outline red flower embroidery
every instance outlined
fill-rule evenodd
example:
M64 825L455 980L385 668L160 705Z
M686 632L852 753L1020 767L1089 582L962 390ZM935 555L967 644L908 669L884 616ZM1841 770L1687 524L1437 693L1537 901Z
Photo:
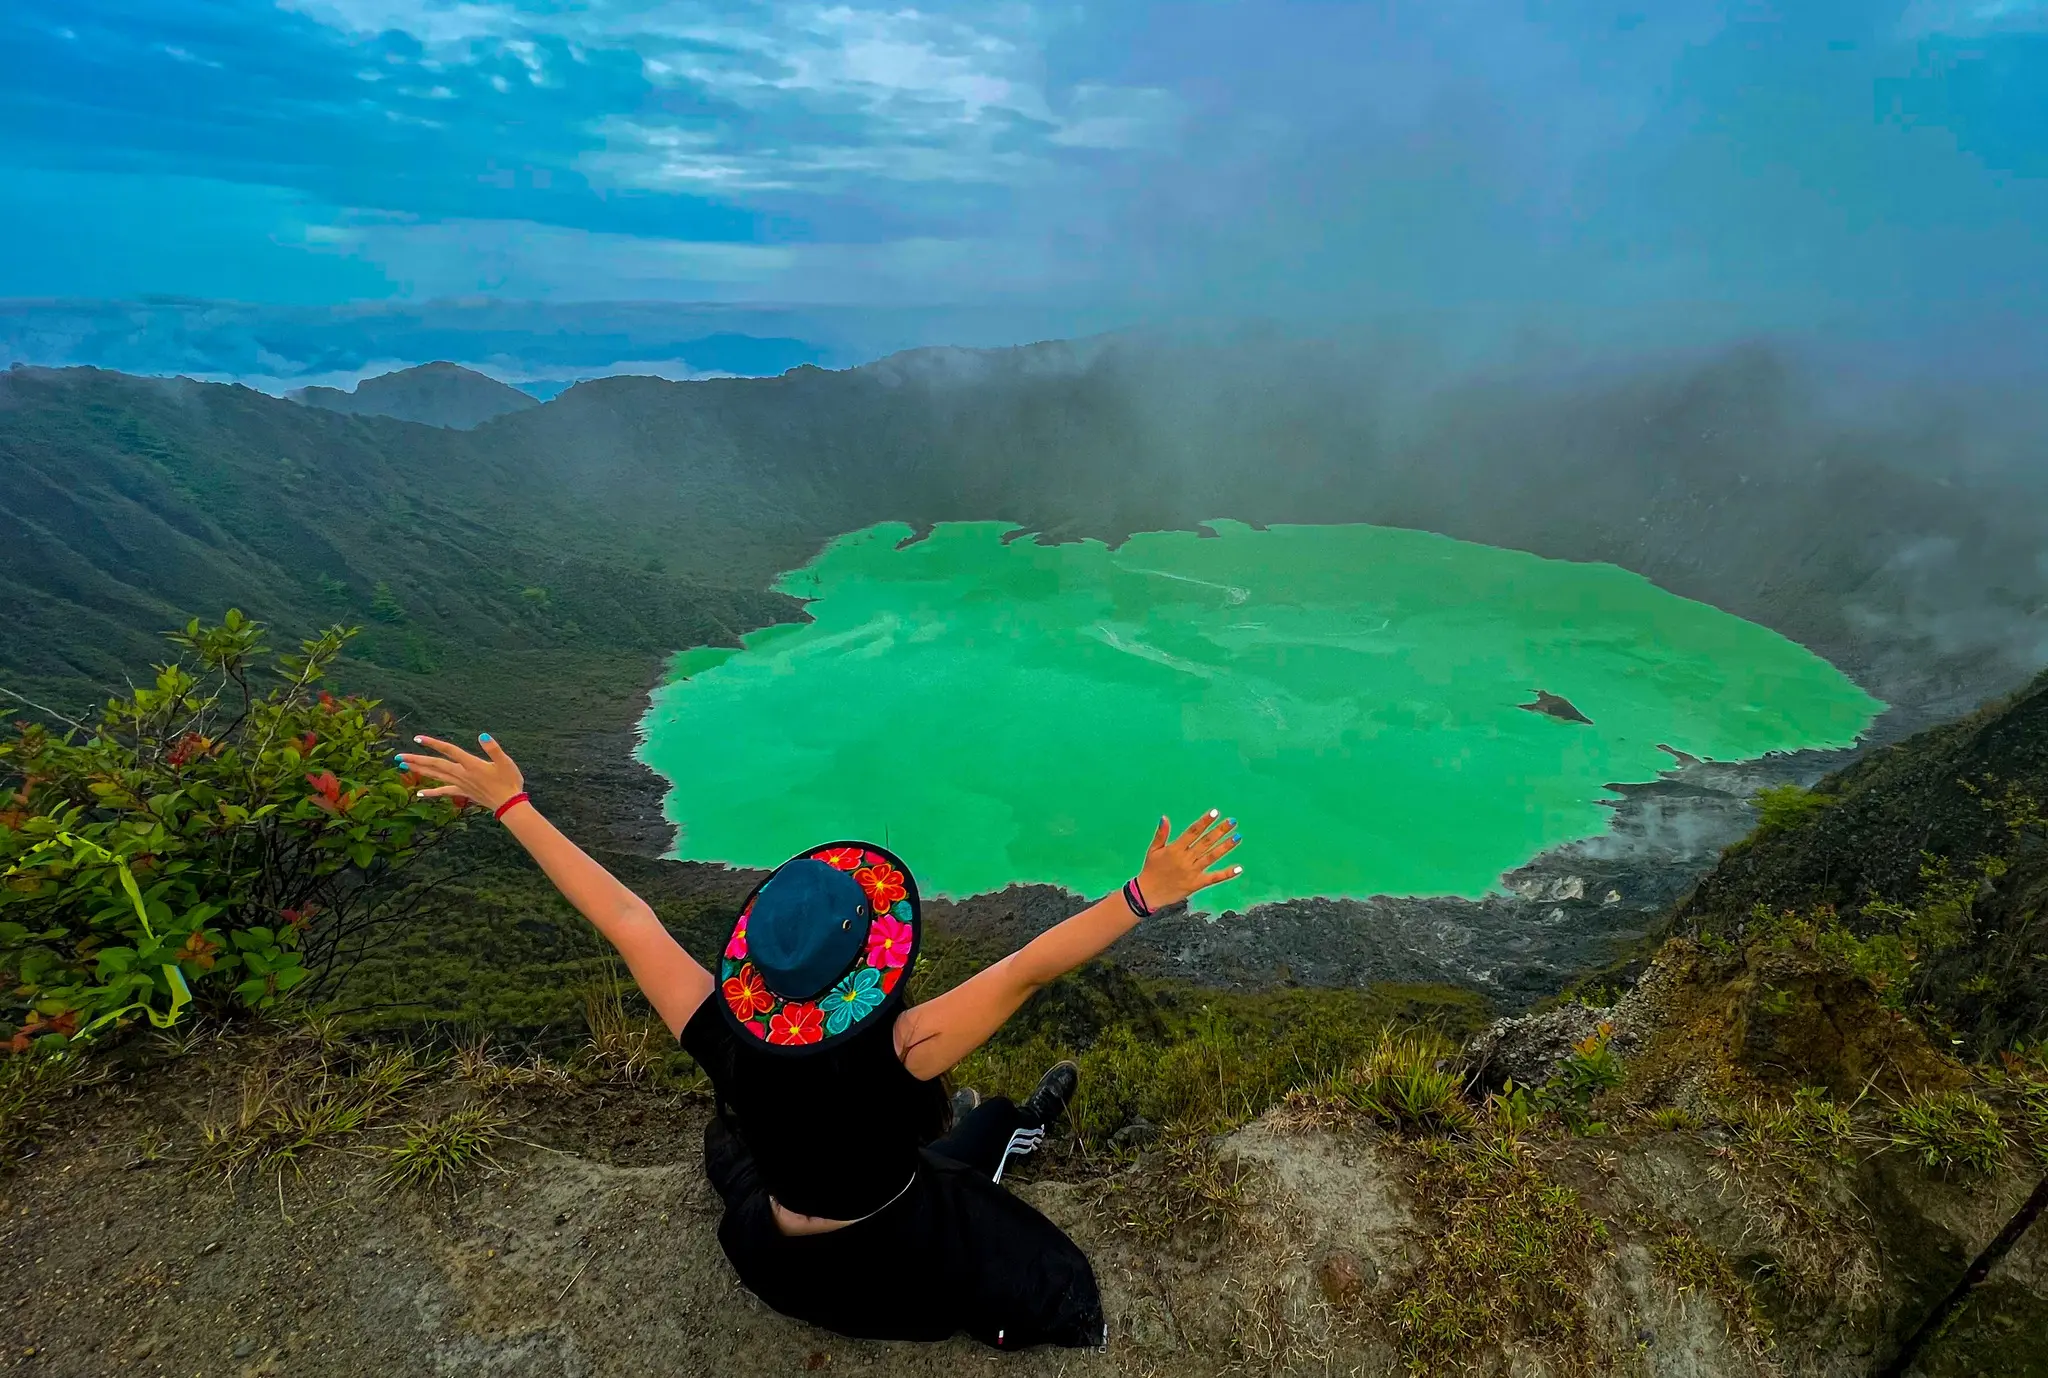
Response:
M734 960L744 960L748 955L746 922L743 918L730 937L724 951L724 957Z
M751 963L741 967L737 975L724 981L721 991L729 1006L737 1017L744 1022L770 1010L775 1005L775 998Z
M905 875L885 861L879 861L856 872L855 878L867 893L877 914L885 913L896 901L906 898Z
M823 1014L816 1005L806 1002L793 1002L783 1006L771 1019L767 1040L770 1044L787 1045L806 1045L818 1043L823 1037Z
M855 871L862 863L863 853L859 847L841 847L827 849L815 854L813 858L843 871Z

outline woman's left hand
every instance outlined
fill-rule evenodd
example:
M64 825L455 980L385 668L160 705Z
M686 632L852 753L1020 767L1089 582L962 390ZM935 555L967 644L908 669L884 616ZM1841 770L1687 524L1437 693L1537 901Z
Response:
M523 791L523 774L502 747L488 734L481 734L478 740L484 754L482 758L444 741L420 735L413 740L433 752L399 753L396 759L400 768L423 779L442 783L419 791L422 798L463 797L494 810Z
M1155 910L1186 899L1199 890L1235 878L1242 873L1242 866L1216 866L1240 843L1234 818L1219 819L1219 810L1212 809L1192 822L1177 838L1171 838L1168 820L1162 816L1138 878L1139 887L1148 906Z

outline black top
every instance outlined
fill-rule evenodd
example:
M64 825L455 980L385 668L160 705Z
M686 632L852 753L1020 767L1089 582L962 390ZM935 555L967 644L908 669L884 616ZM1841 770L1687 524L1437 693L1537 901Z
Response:
M735 1033L724 1018L714 990L682 1029L681 1044L711 1078L720 1105L743 1137L771 1197L791 1212L837 1220L857 1220L887 1205L911 1179L919 1164L919 1148L944 1132L949 1105L939 1080L920 1081L909 1073L894 1050L893 1019L868 1021L871 1027L805 1058L784 1057Z

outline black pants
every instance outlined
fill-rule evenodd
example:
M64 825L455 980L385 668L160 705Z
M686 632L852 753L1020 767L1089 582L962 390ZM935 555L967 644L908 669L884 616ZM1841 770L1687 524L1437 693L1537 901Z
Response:
M718 1239L743 1283L777 1312L856 1338L935 1341L962 1332L996 1348L1015 1349L1045 1343L1088 1348L1105 1343L1106 1327L1093 1272L1084 1254L1050 1220L991 1181L1023 1120L1010 1102L991 1100L961 1120L951 1135L924 1150L916 1177L904 1195L871 1217L826 1234L786 1237L776 1225L768 1194L741 1135L719 1116L706 1129L706 1172L725 1204Z
M988 1174L998 1182L1013 1159L1035 1152L1042 1142L1046 1127L1036 1120L1028 1120L1013 1102L1004 1097L991 1097L956 1123L949 1134L929 1146L931 1151Z

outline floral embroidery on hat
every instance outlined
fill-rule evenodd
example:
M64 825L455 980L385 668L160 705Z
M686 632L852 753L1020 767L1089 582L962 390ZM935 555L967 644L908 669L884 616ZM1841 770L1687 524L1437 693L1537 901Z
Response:
M823 1036L823 1014L816 1005L808 1002L790 1002L785 1004L771 1016L767 1037L768 1043L780 1045L807 1045L819 1042Z
M883 1003L886 993L882 987L879 974L873 967L862 967L849 974L821 1001L825 1011L825 1029L828 1034L839 1034Z
M837 847L823 850L815 854L813 858L843 871L854 871L862 864L863 856L862 848L856 847Z
M866 892L878 913L889 910L894 903L905 898L904 873L896 869L885 860L877 860L855 872L854 877Z
M914 931L910 925L890 915L878 915L871 923L867 938L866 960L870 968L890 968L903 966L908 959L914 940Z
M749 959L747 933L752 899L741 911L727 940L719 970L721 995L734 1022L756 1040L779 1047L808 1049L851 1032L884 1007L897 991L916 953L918 929L917 915L909 896L911 879L891 856L858 843L817 849L805 855L853 875L874 911L856 963L825 994L810 1000L789 1000L776 993Z
M726 979L722 984L722 993L728 1005L741 1021L749 1021L772 1010L778 1002L759 974L750 963L739 967L737 974Z

